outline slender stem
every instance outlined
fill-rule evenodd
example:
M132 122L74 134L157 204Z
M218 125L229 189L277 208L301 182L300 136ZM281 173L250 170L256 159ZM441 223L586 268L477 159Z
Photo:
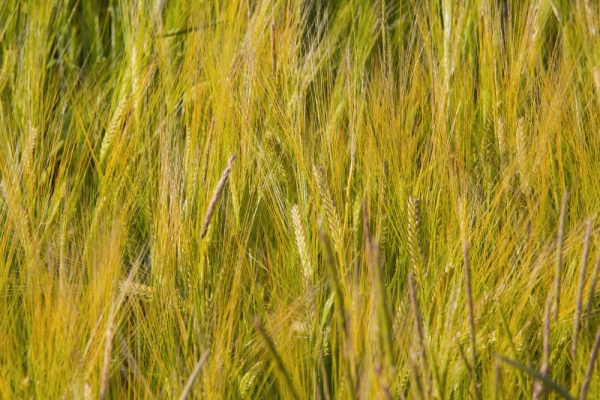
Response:
M556 266L555 289L556 294L555 307L555 322L558 322L560 306L561 275L562 263L562 251L564 236L564 227L568 196L568 189L563 196L561 208L561 212L559 222L557 241L557 253Z
M581 389L579 400L585 400L587 396L587 392L590 384L594 368L600 345L600 328L599 328L596 335L594 345L588 366L586 372L585 379Z
M586 266L590 248L590 242L592 223L591 219L587 221L586 236L584 246L584 250L582 255L578 288L577 294L576 307L574 317L573 335L571 351L573 362L575 362L577 347L577 342L580 322L582 303L582 298L585 281Z
M259 318L255 316L254 321L254 328L259 334L275 362L276 366L283 378L291 394L294 399L299 399L298 394L294 387L290 376L284 366L283 361L280 356L276 349L275 345L265 330Z
M192 391L195 382L199 376L202 369L208 359L209 351L205 351L196 365L193 372L188 379L184 388L178 400L184 400L188 398Z
M481 395L478 387L476 370L477 362L476 335L475 327L474 312L471 284L471 277L469 261L469 252L468 241L466 241L464 247L464 257L465 279L467 302L469 317L469 321L470 341L472 353L473 381L477 399L481 399Z

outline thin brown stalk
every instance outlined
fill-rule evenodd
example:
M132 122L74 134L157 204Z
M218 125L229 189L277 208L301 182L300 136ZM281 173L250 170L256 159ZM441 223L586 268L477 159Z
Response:
M199 376L203 367L207 361L210 351L206 351L202 354L201 358L196 365L193 372L188 379L184 388L178 400L184 400L188 398L192 391L195 382Z
M457 337L455 337L455 339L457 346L459 350L459 353L467 369L468 375L469 375L469 379L473 380L474 378L473 369L470 363L469 362L464 350Z
M408 280L409 291L415 326L415 329L417 337L419 354L424 371L424 380L425 392L429 394L430 392L430 387L429 380L427 374L428 368L428 364L426 356L425 346L422 323L418 304L416 294L415 286L413 276L409 271Z
M595 292L596 282L597 284L598 277L600 270L600 252L597 257L592 275L589 292L587 305L585 315L585 325L588 326L590 316L592 309Z
M550 328L551 320L550 316L551 310L550 301L549 297L546 302L546 307L544 327L543 338L543 354L542 373L547 376L549 376L549 370L550 348Z
M564 236L564 228L567 204L568 196L568 189L563 196L561 208L561 212L559 222L558 232L557 239L557 253L556 266L555 289L556 294L555 305L555 321L558 322L560 306L561 275L562 263L562 252Z
M271 54L272 60L271 60L273 72L276 72L277 68L277 62L276 47L275 28L275 24L273 21L270 26L271 46Z
M236 156L234 155L229 159L227 168L224 171L214 191L209 204L202 226L200 237L203 238L205 237L212 218L214 212L219 201L223 191L227 183L232 170L233 162Z
M581 262L577 296L574 318L573 335L571 351L572 358L575 363L578 335L580 324L582 302L582 298L585 281L586 266L590 248L590 241L591 235L592 221L591 219L587 221L586 228L586 234Z
M477 360L476 337L475 324L474 311L471 284L471 275L469 261L469 244L467 240L464 245L464 254L465 280L467 303L469 318L469 332L472 355L472 359L473 371L476 372ZM481 398L481 394L480 394L476 375L474 372L473 381L477 399Z
M550 322L551 306L550 295L546 301L543 340L543 347L542 364L540 374L545 377L551 379L549 371L550 343ZM547 393L540 380L535 380L532 398L533 400L546 399L547 397Z
M419 398L423 399L425 398L423 386L419 374L419 364L417 358L417 356L412 348L410 351L410 359L411 371L413 374L413 378L415 382L415 391Z
M586 372L584 382L581 389L579 400L585 400L587 396L587 393L594 369L596 360L600 346L600 328L599 328L596 335L593 349L590 358Z

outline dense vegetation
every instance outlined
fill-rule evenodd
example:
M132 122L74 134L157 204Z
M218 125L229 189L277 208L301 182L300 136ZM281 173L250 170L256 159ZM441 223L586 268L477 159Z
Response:
M431 399L600 398L600 373L594 369L600 338L600 230L600 6L593 0L335 0L4 0L0 6L0 398L311 398L324 399L416 398Z

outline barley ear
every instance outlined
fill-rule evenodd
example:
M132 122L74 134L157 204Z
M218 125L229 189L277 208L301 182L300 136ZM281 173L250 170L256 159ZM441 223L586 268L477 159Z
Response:
M313 169L313 173L317 182L318 189L326 216L328 225L336 252L341 256L343 253L342 240L342 225L331 190L324 171L322 167L314 166Z
M525 131L525 127L524 118L520 117L517 122L516 135L516 159L523 190L526 194L529 190L529 181L527 176L528 172L528 159L527 155L528 149L528 145L526 136Z
M200 237L203 238L205 237L212 218L214 212L216 208L218 202L227 183L232 170L234 160L236 156L234 155L230 157L227 168L224 171L214 191L207 210L202 226Z
M242 399L248 399L252 397L252 390L257 378L259 373L263 366L263 362L259 361L252 366L249 371L244 374L240 380L239 385L239 394Z
M129 103L129 97L127 94L119 103L116 109L109 125L104 136L101 144L100 155L100 164L104 161L116 133L120 126L127 107Z
M34 159L33 154L34 152L38 134L37 128L31 125L30 127L23 156L23 170L24 176L27 181L30 181L33 176L33 165Z
M300 211L298 205L293 205L291 213L294 230L298 252L301 262L303 275L306 282L309 282L312 276L312 264L310 259L305 231L302 222Z
M119 289L125 291L129 294L142 298L147 301L152 301L154 296L152 288L144 284L140 283L125 281L121 281L123 282L119 282Z
M422 258L421 227L420 208L420 204L419 200L412 196L410 196L408 202L408 250L413 274L417 282L420 283L422 278Z
M502 117L499 117L497 122L496 129L498 145L498 149L502 164L504 164L505 159L507 151L507 144L504 123Z

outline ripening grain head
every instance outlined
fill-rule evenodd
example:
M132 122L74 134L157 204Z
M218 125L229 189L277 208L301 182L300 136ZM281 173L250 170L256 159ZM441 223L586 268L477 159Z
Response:
M216 208L218 202L227 183L233 167L233 162L236 156L234 155L229 158L228 164L216 186L212 196L209 202L208 206L202 226L200 236L202 238L204 238L206 234L214 212Z

